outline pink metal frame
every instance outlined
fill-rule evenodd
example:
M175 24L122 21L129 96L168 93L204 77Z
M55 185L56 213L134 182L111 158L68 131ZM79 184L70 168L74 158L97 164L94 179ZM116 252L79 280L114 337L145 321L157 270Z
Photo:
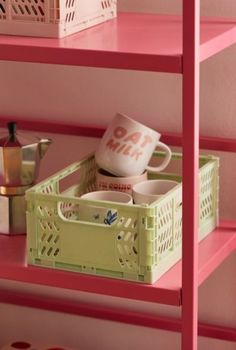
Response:
M198 266L198 181L199 157L199 75L200 21L200 4L199 0L183 0L183 100L183 232L182 265L182 350L197 350L198 299L198 276L197 272Z

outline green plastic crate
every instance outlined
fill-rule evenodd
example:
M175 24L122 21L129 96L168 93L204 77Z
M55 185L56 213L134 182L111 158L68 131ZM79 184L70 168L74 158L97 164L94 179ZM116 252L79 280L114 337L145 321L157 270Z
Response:
M118 217L114 224L108 225L79 221L79 205L85 201L78 196L95 189L95 180L96 166L94 155L75 163L31 188L26 194L27 206L27 255L29 264L80 272L147 283L153 283L159 278L181 258L182 230L182 191L181 174L182 154L174 153L167 173L149 174L149 178L160 178L177 180L180 184L150 205L126 205L92 200L86 201L89 206L112 208L118 211ZM218 222L219 159L212 156L201 156L199 173L200 189L200 215L199 240L201 240L215 228ZM73 175L75 185L61 189L63 183ZM153 157L156 161L164 155L160 152L155 152Z

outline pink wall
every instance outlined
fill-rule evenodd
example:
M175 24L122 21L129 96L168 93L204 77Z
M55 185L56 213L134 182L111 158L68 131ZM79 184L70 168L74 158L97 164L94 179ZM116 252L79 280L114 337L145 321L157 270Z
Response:
M165 74L158 74L72 67L66 67L20 63L0 63L1 114L55 120L64 120L101 125L105 126L111 117L119 110L158 129L173 131L181 131L181 77ZM201 134L206 135L236 137L236 93L235 74L236 48L235 46L203 63L201 67ZM103 339L105 349L111 348L104 343L112 345L113 349L118 349L118 345L114 346L117 337L125 349L153 349L153 343L166 350L178 349L179 337L174 334L145 329L142 334L138 329L119 325L80 320L70 316L65 318L61 316L54 327L57 332L61 326L66 327L69 337L66 343L74 347L77 342L77 321L84 331L90 332L92 328L95 339ZM236 289L235 274L236 256L231 256L204 284L200 289L200 299L199 312L201 320L233 325L236 325L235 301ZM236 166L236 158L234 154L229 155L221 154L221 187L220 210L221 216L236 218L234 200L236 196L236 176L234 170ZM119 10L165 12L179 12L181 1L173 0L118 0ZM60 168L61 160L57 155L66 147L70 156L66 161L67 163L81 156L81 150L89 151L75 138L56 138L53 156L54 165L48 168L45 162L42 169L43 175ZM203 0L201 13L228 16L236 13L236 4L234 0ZM199 349L230 350L235 349L235 344L199 339ZM155 305L155 310L169 314L178 313L176 309ZM45 326L49 325L53 316L42 312L40 318ZM0 318L0 325L11 324L13 315L10 311L4 319ZM15 320L19 320L22 314L22 309L10 307L9 311L14 309ZM95 148L97 140L89 142L91 150ZM26 314L29 319L35 315L27 309ZM148 308L144 303L137 307ZM106 302L116 302L108 298ZM94 327L98 327L99 332L94 331ZM16 329L18 324L14 320Z

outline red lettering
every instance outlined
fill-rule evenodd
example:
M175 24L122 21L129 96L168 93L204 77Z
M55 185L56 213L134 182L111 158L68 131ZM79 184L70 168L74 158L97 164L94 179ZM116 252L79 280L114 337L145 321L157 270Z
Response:
M136 160L140 159L138 158L144 153L138 149L135 149L131 155L131 157L136 159Z
M112 150L112 151L116 151L116 150L120 145L120 143L118 142L115 143L113 139L111 139L107 142L106 146Z
M124 140L126 142L130 141L135 144L137 144L139 142L142 135L141 132L135 132L127 136Z
M109 189L111 190L125 192L128 190L132 190L130 189L132 188L130 184L125 184L113 183L109 183Z
M146 146L147 143L152 143L153 140L152 139L149 135L145 135L144 138L144 140L142 144L141 145L142 148Z
M124 128L119 126L115 128L113 133L114 135L114 137L119 138L119 139L124 137L127 133L127 130Z
M130 151L132 148L132 146L127 146L124 151L123 154L126 155L130 155Z
M123 152L123 150L126 146L126 144L122 144L117 150L117 153L121 153L122 150Z
M101 190L101 188L105 190L106 188L107 190L107 183L106 183L102 181L98 183L98 188L100 188Z

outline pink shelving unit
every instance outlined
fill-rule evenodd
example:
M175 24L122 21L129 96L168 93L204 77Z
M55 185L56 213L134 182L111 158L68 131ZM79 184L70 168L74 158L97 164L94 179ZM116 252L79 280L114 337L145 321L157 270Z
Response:
M128 13L120 13L116 19L63 39L51 39L27 37L1 36L1 50L0 57L3 60L70 65L113 68L178 73L183 74L183 24L182 17L178 16ZM206 18L201 20L201 32L199 58L201 62L234 43L236 30L235 23L227 19Z
M111 21L63 39L48 39L25 37L0 36L0 60L44 63L96 67L176 73L183 74L183 135L164 133L164 140L173 145L182 145L184 157L183 172L183 259L153 285L147 285L117 280L29 266L25 263L25 236L11 237L0 236L0 279L11 280L73 290L178 306L182 306L181 319L176 319L117 309L100 305L76 305L69 300L31 295L26 292L16 292L12 290L0 290L0 301L15 304L94 317L174 331L182 332L182 350L197 350L197 334L204 336L227 340L236 341L236 329L200 323L197 318L198 296L198 287L236 248L236 222L220 222L219 227L198 245L197 239L198 195L199 117L199 69L200 63L235 43L236 39L236 21L218 18L208 18L200 19L199 10L199 0L183 0L183 17L148 14L120 13L117 18ZM200 146L204 148L232 152L236 151L236 140L205 137L200 137ZM71 134L72 127L67 125L27 121L22 118L19 122L21 128L50 131L53 125L54 131ZM102 136L102 129L77 125L73 129L73 133L90 136Z

